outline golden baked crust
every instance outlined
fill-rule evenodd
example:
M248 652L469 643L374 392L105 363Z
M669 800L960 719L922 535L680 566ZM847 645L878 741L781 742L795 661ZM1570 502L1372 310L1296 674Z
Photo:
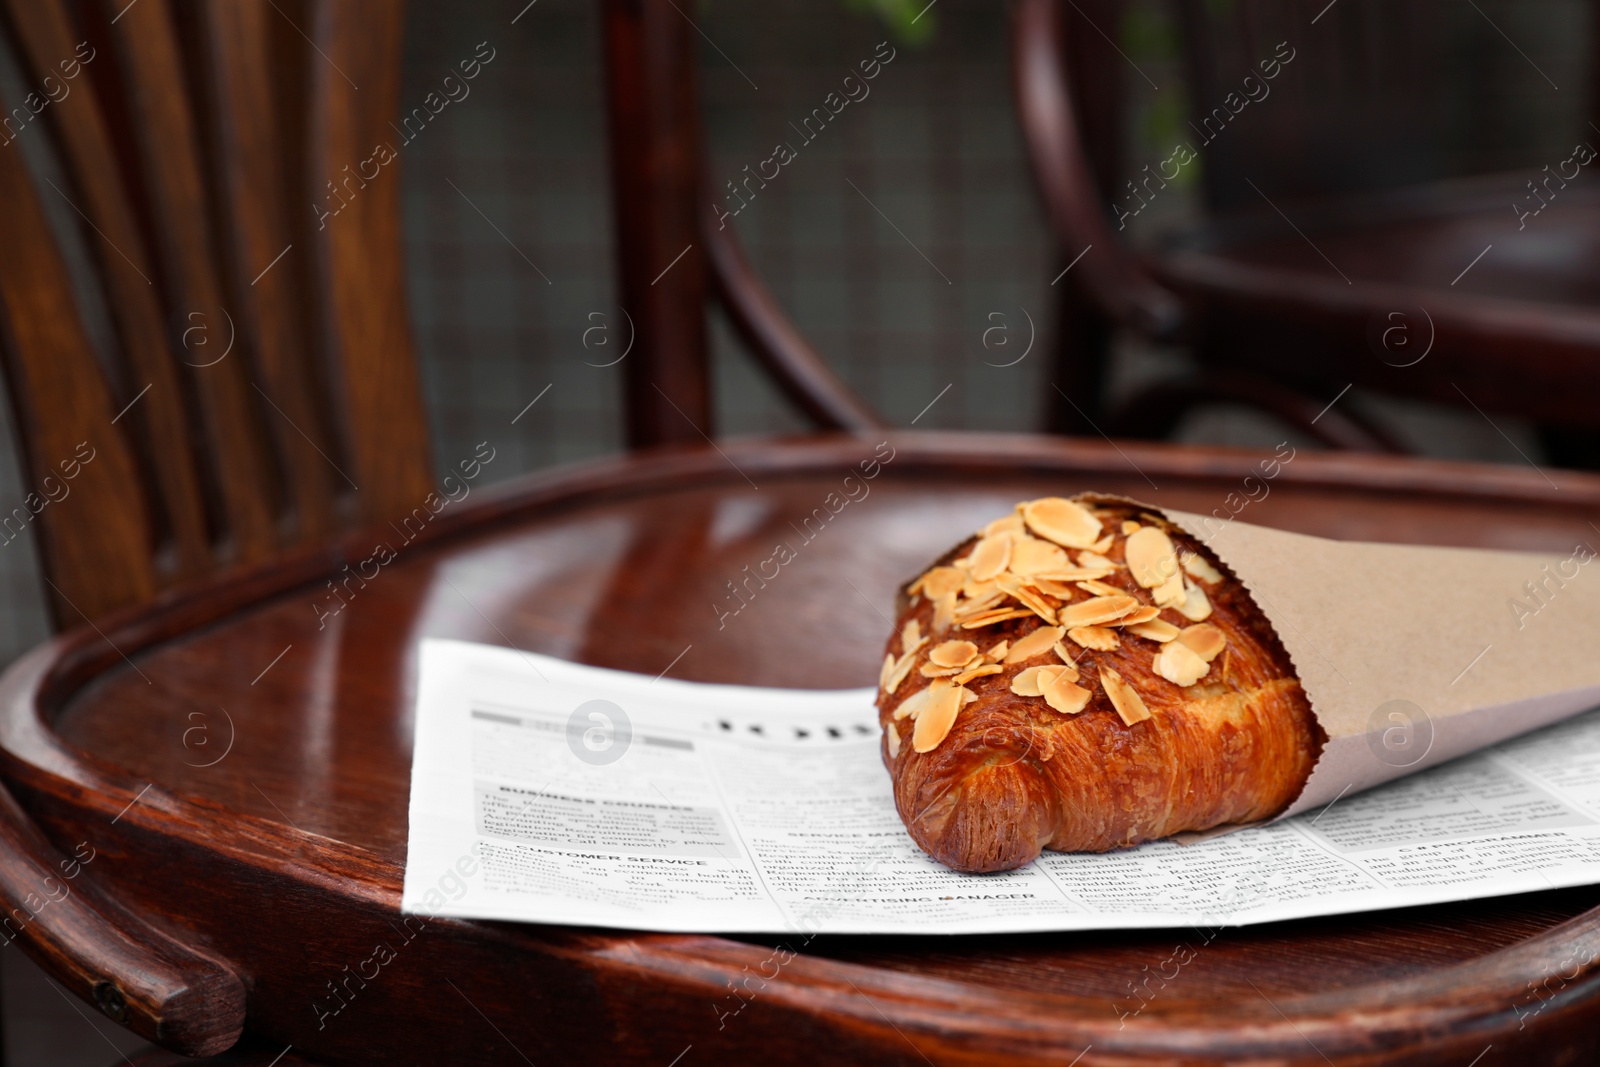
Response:
M1290 804L1306 780L1324 741L1286 651L1241 582L1200 543L1157 515L1125 503L1089 497L1026 502L951 552L901 591L897 631L889 641L877 700L898 810L913 839L933 857L959 871L995 871L1023 866L1043 850L1103 851L1184 832L1268 818ZM1121 616L1084 628L1061 626L1119 612ZM1072 635L1046 644L1052 624Z

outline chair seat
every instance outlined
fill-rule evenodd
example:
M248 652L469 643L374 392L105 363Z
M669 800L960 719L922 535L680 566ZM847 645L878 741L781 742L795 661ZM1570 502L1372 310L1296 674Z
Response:
M1154 274L1192 300L1200 311L1202 360L1250 368L1305 387L1338 389L1349 382L1461 404L1462 390L1482 407L1528 415L1544 422L1597 426L1600 414L1577 395L1600 384L1600 193L1579 181L1556 191L1542 212L1520 219L1512 206L1538 207L1525 185L1531 174L1480 178L1316 203L1278 202L1199 226L1176 237L1148 262Z
M1567 890L1393 912L1222 931L1137 1015L1122 1019L1113 1005L1195 931L940 938L826 937L812 941L734 1017L729 982L758 968L781 938L683 936L445 920L408 930L397 912L405 857L417 640L428 635L502 644L606 667L706 681L817 688L870 685L882 653L894 587L957 540L1025 497L1100 489L1208 514L1221 507L1259 457L1234 451L927 434L895 436L893 457L872 481L843 481L874 455L874 440L831 438L649 454L539 477L452 503L408 546L397 523L346 542L342 554L308 553L68 634L32 654L6 676L0 759L17 796L54 842L94 841L93 884L179 939L228 963L249 988L247 1029L258 1039L328 1063L670 1063L759 1056L765 1063L814 1062L821 1041L833 1062L1166 1062L1180 1052L1194 1062L1466 1063L1492 1043L1485 1065L1531 1048L1582 1058L1595 1052L1600 889ZM1241 520L1345 538L1570 551L1600 504L1600 477L1556 471L1557 491L1536 472L1365 456L1299 454ZM786 539L797 556L724 626L727 586ZM1562 995L1529 1018L1527 986L1560 973ZM360 567L381 540L399 551L391 564ZM376 944L393 956L374 968Z

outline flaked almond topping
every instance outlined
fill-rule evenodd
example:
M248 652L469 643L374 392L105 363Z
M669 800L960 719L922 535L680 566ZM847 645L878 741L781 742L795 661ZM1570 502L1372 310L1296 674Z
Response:
M1115 539L1113 534L1107 534L1089 547L1091 552L1102 555L1109 551L1113 545Z
M1185 591L1185 597L1183 601L1175 605L1177 611L1190 620L1196 622L1202 621L1211 615L1212 609L1208 596L1201 586L1190 584Z
M1188 595L1182 571L1175 571L1167 580L1153 590L1153 597L1159 607L1177 607L1181 612L1181 606Z
M1055 597L1064 601L1073 599L1075 595L1075 588L1055 579L1048 579L1035 576L1029 579L1029 586L1037 592Z
M966 573L956 567L943 566L933 568L923 575L920 581L921 591L931 598L936 598L961 589L968 579Z
M957 714L965 702L962 695L968 691L960 687L936 682L931 685L940 687L916 716L912 740L914 752L925 753L934 749L945 739L954 723Z
M1073 680L1077 679L1078 673L1076 661L1064 644L1058 640L1053 644L1052 649L1061 661L1072 669Z
M1056 571L1070 565L1070 561L1063 549L1052 543L1032 537L1018 538L1012 547L1009 568L1012 573L1019 576L1028 576Z
M1023 521L1019 512L1013 511L1012 513L990 522L979 531L980 535L986 537L1001 533L1021 532L1023 528Z
M1044 667L1030 667L1019 672L1011 679L1010 690L1015 695L1029 697L1041 695L1038 682L1039 673Z
M1165 643L1178 637L1180 632L1179 628L1170 623L1157 619L1151 620L1124 626L1126 632L1160 643Z
M1101 667L1099 673L1102 686L1113 706L1126 726L1130 726L1150 718L1151 714L1139 694L1116 670L1106 667Z
M1074 715L1083 711L1092 695L1089 690L1075 683L1076 672L1070 668L1040 667L1037 682L1040 694L1053 709L1063 714ZM1070 670L1073 677L1067 676Z
M956 594L952 593L939 598L934 601L934 613L932 623L932 630L936 633L941 633L946 631L954 624L957 601Z
M1084 551L1076 553L1076 560L1081 568L1103 571L1110 574L1117 569L1117 565L1101 553L1094 551ZM1082 577L1102 577L1105 575L1088 575Z
M1194 578L1210 583L1217 583L1223 581L1223 575L1206 559L1198 553L1190 552L1184 555L1182 561L1184 569Z
M1210 670L1209 663L1184 643L1175 640L1164 644L1153 659L1153 670L1163 678L1181 687L1192 686Z
M891 761L896 760L898 756L901 741L898 729L892 722L885 726L885 732L888 754Z
M1006 596L1004 591L997 590L988 596L978 600L967 600L959 603L955 613L955 618L959 620L994 609L1002 603Z
M979 581L986 581L992 579L1005 570L1009 562L1012 546L1012 539L1010 534L1004 532L984 537L976 544L968 558L968 568L973 578Z
M972 618L968 618L960 623L960 628L968 630L982 628L1002 622L1009 621L1013 619L1033 617L1034 613L1028 610L1018 609L1003 609L982 614Z
M1067 636L1081 647L1098 651L1110 651L1119 647L1120 642L1116 631L1102 626L1092 626L1075 627L1067 631Z
M920 646L924 639L920 632L920 626L917 618L913 617L907 620L901 631L901 651L902 655L913 651Z
M1029 589L1019 589L1016 595L1016 599L1047 623L1055 623L1058 609L1056 605L1040 596Z
M909 674L916 661L916 648L898 659L885 687L888 694L894 694L900 685Z
M1202 623L1184 628L1177 636L1177 640L1184 644L1209 663L1226 648L1226 640L1222 631L1216 626L1206 623Z
M1141 523L1131 520L1123 520L1120 527L1123 536L1131 535L1141 528Z
M884 661L880 671L880 687L886 687L890 678L894 671L896 660L893 654L886 654Z
M1086 508L1077 502L1058 497L1047 497L1022 504L1021 514L1028 527L1038 536L1070 548L1087 548L1101 537L1101 522Z
M1107 624L1111 626L1122 627L1144 623L1154 620L1159 616L1160 609L1152 606L1141 606L1140 608L1126 616Z
M1128 538L1125 547L1125 560L1133 578L1141 587L1153 589L1161 586L1171 578L1181 573L1173 543L1164 531L1155 526L1141 527Z
M1002 662L1007 654L1009 647L1009 642L1006 640L1002 640L984 653L984 658L991 662Z
M928 658L936 666L948 668L959 668L965 666L978 657L978 648L974 643L964 640L948 640L936 646L929 651Z
M933 681L929 686L914 693L903 699L897 707L892 716L894 720L899 720L909 717L915 720L937 691L938 687L949 688L949 683L942 681Z
M1041 626L1015 641L1005 657L1005 663L1010 664L1020 663L1046 652L1055 642L1059 641L1065 632L1064 628L1053 626Z
M1095 597L1063 607L1059 615L1060 624L1068 628L1092 626L1118 619L1139 609L1142 605L1134 597L1123 595Z
M994 580L979 582L969 577L961 588L961 595L971 600L978 600L993 595L998 588Z
M922 664L918 671L921 676L931 678L950 677L960 673L965 668L960 666L947 668L940 667L929 662Z
M1125 590L1099 580L1086 580L1075 583L1077 587L1095 596L1122 596L1127 595Z
M968 682L979 677L1002 673L1003 669L999 664L982 664L969 668L954 677L952 683L959 686L963 686Z

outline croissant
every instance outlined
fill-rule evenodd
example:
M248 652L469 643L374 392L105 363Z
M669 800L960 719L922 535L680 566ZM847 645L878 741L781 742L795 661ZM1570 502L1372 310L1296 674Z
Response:
M1193 537L1159 516L1128 502L1082 495L1029 500L964 542L903 588L881 673L877 704L898 812L915 842L934 858L957 871L997 871L1026 865L1043 851L1105 851L1184 832L1265 819L1284 809L1301 790L1325 741L1286 650L1240 580Z

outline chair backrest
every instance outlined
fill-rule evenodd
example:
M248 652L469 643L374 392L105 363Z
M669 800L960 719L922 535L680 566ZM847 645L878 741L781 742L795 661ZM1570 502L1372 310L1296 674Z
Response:
M165 588L361 521L406 512L428 493L431 481L418 379L406 318L395 158L402 9L388 0L233 0L211 3L3 0L8 37L33 92L5 103L0 126L0 337L26 468L27 497L0 516L0 536L10 539L31 525L38 536L58 627L148 599ZM76 230L51 224L63 214Z
M1216 213L1261 203L1251 183L1275 196L1304 197L1372 191L1523 166L1544 140L1579 136L1585 129L1578 107L1592 86L1568 81L1569 63L1553 64L1546 51L1581 57L1592 51L1587 31L1561 48L1530 34L1509 5L1440 3L1435 0L1230 0L1177 0L1175 7L1191 100L1180 134L1201 151L1207 206ZM1585 13L1575 4L1539 5L1537 22L1576 25ZM1558 92L1551 73L1567 84Z

